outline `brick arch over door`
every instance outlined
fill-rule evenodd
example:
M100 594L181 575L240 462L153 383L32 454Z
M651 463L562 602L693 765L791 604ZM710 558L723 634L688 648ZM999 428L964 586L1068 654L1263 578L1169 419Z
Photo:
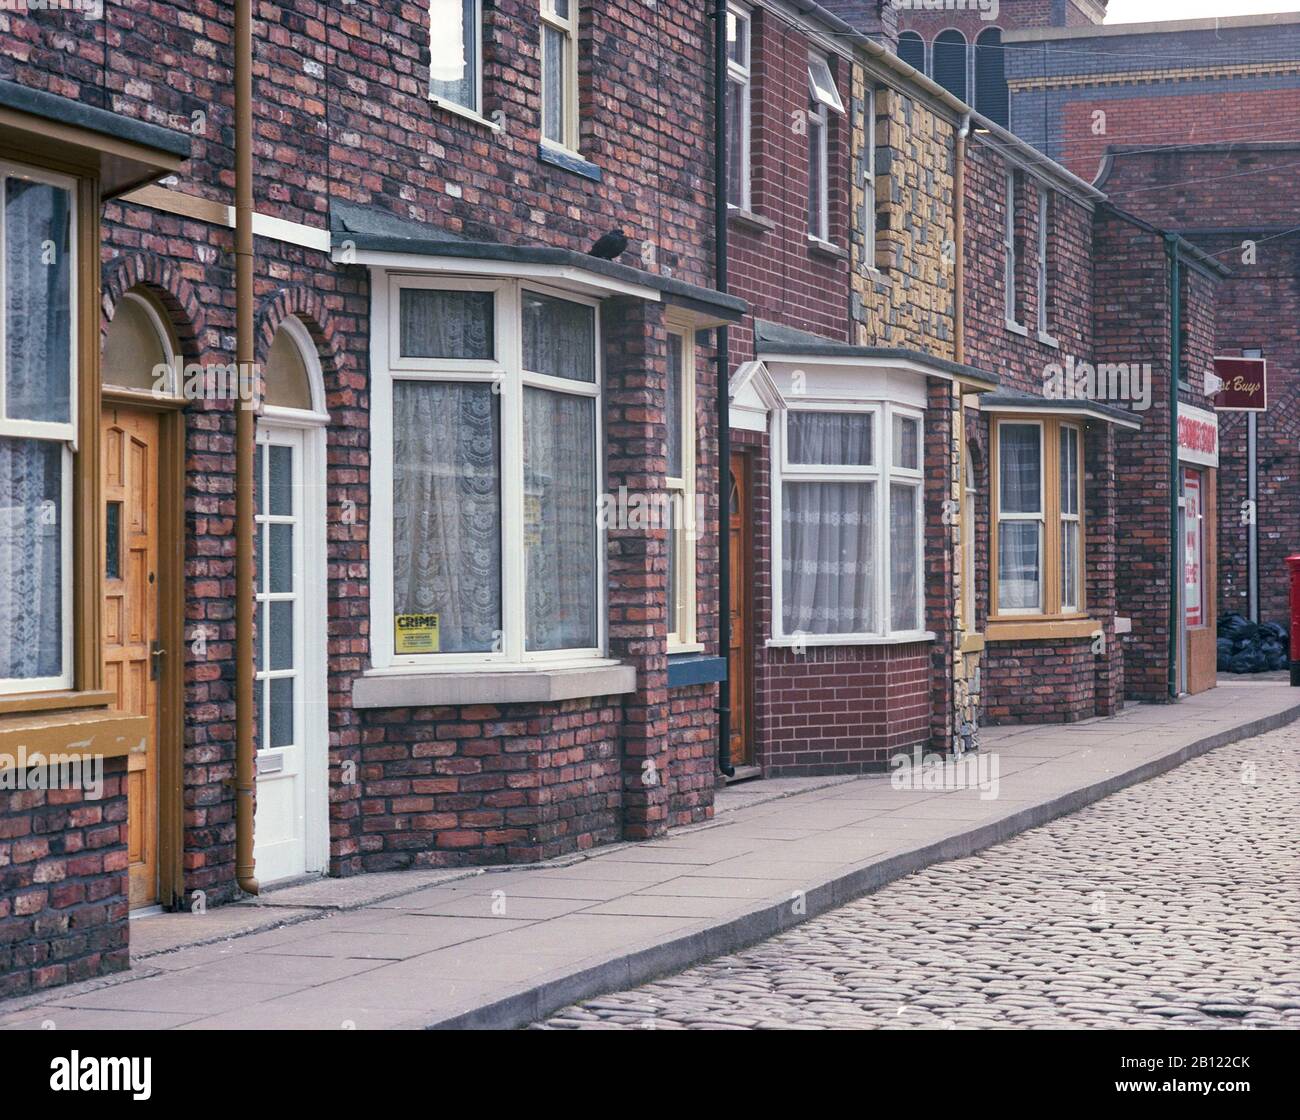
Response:
M205 312L192 286L172 263L158 256L139 254L107 262L102 271L102 296L100 329L101 351L106 340L110 324L124 295L133 288L144 288L160 303L176 336L181 356L194 361L203 351L207 328Z
M256 349L255 358L258 363L265 363L280 326L290 318L297 319L312 338L320 363L327 403L330 392L337 387L339 377L351 364L341 335L329 310L318 294L306 288L296 287L278 290L259 310L255 331Z

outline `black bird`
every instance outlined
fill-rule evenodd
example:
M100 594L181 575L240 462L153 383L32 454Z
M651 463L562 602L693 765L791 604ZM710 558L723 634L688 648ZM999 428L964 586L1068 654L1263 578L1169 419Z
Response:
M589 251L589 255L602 259L615 260L627 250L630 241L621 228L605 234L598 239Z

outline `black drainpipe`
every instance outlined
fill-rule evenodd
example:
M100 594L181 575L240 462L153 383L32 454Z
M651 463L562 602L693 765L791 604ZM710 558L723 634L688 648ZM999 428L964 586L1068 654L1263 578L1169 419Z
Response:
M727 326L720 326L717 330L717 376L716 397L718 438L718 617L719 655L729 660L731 637L730 614L730 513L729 343ZM715 0L712 17L714 23L715 107L715 227L716 285L718 292L727 292L727 224L728 220L726 138L727 74L727 0ZM718 726L718 755L720 771L729 778L736 773L730 759L731 714L729 674L719 685Z
M1181 646L1183 595L1183 565L1181 556L1184 545L1179 532L1180 490L1179 433L1179 375L1182 358L1181 349L1182 312L1181 301L1181 257L1177 235L1166 234L1166 247L1170 263L1170 320L1171 324L1170 369L1170 515L1171 563L1169 669L1169 694L1172 701L1179 698L1179 653Z

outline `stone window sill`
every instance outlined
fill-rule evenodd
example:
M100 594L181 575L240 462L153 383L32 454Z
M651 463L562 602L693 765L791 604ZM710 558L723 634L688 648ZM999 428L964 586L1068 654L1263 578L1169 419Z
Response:
M543 162L596 182L601 182L603 177L600 167L568 149L558 147L548 143L540 143L538 149L538 159Z
M728 209L728 218L729 222L755 233L765 234L776 229L776 222L751 211L732 206Z
M933 632L909 632L887 636L872 636L806 635L798 638L786 637L768 639L765 644L767 648L802 648L825 647L876 646L889 646L933 642L937 638Z
M985 636L988 643L998 642L1090 638L1101 628L1099 623L1089 618L1073 618L1067 619L1026 617L1021 619L989 621L986 626Z
M848 260L848 251L830 242L825 241L810 235L808 239L809 250L812 254L839 261Z
M590 665L560 668L537 667L533 668L446 671L374 670L354 680L352 694L353 707L358 709L455 706L464 705L554 702L565 700L627 694L636 689L636 671L634 666L599 661Z

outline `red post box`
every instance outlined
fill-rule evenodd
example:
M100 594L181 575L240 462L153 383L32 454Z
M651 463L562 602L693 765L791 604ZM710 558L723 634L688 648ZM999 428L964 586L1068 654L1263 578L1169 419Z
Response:
M1300 687L1300 553L1287 558L1287 563L1290 573L1291 586L1290 605L1291 609L1290 636L1290 682L1293 687Z

